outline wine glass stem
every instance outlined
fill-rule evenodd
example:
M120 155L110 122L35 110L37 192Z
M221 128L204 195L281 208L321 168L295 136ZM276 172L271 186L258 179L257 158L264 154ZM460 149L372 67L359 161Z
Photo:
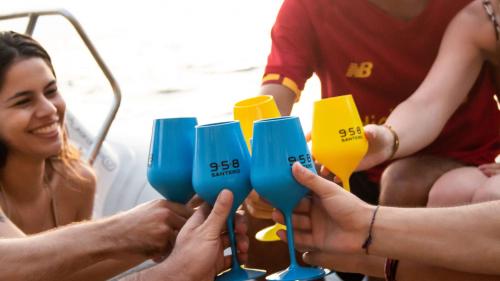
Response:
M227 220L227 226L230 240L232 259L232 269L236 270L241 269L237 256L236 239L235 240L234 227L234 214L230 214Z
M296 260L294 244L293 227L291 218L291 214L288 212L283 212L285 215L285 221L287 229L286 232L287 236L288 246L290 258L290 267L293 267L298 266L297 260Z

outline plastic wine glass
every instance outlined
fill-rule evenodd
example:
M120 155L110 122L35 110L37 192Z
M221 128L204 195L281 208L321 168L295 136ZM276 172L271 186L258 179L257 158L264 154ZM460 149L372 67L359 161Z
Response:
M244 137L251 154L252 148L250 141L253 136L253 123L258 120L280 117L281 116L274 99L272 95L262 95L238 101L233 108L234 119L239 121L243 132ZM277 223L257 232L255 238L260 241L265 242L279 241L280 239L277 235L277 231L287 229L284 225ZM258 218L271 219L271 212L263 212ZM249 195L253 197L253 194Z
M241 267L237 257L236 244L234 230L234 213L238 207L245 199L252 188L250 182L250 156L243 137L240 126L239 121L231 121L227 122L217 123L203 125L196 126L195 148L192 180L194 188L198 195L210 204L214 204L219 193L224 189L232 191L234 199L231 213L227 220L227 227L229 234L231 244L232 260L232 265L230 269L218 275L216 281L237 281L250 280L265 275L266 271L254 269L249 269Z
M194 117L187 117L183 118L176 118L154 119L148 161L147 175L148 181L152 187L168 200L183 204L187 203L195 193L192 184L192 172L195 136L195 128L198 120Z
M362 123L352 95L344 95L320 100L314 103L312 134L312 152L315 158L322 164L342 180L343 187L350 192L349 178L368 150L368 143L365 137Z
M291 216L294 209L300 200L307 194L308 190L297 182L292 175L291 166L298 161L310 170L316 172L298 117L282 117L263 120L254 122L253 151L251 169L251 182L255 190L284 214L287 228L287 236L290 259L290 266L286 269L266 277L267 280L312 280L320 278L329 273L327 269L300 266L297 262L295 254L293 231Z

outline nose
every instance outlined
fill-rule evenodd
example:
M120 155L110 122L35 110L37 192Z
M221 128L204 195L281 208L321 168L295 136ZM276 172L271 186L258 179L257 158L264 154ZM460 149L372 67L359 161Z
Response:
M38 100L35 115L36 113L36 117L41 118L53 115L57 113L57 108L55 104L50 100L43 96Z

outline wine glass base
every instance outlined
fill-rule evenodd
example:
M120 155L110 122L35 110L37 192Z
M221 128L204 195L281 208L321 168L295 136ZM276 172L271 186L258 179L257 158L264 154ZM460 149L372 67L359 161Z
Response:
M266 277L266 280L272 280L291 281L300 280L302 281L319 279L329 274L331 270L321 268L309 267L295 266L291 266L284 270L270 275Z
M258 269L253 269L241 267L235 267L237 268L232 268L222 273L216 277L215 281L242 281L256 279L265 275L267 271Z
M265 228L256 233L255 237L258 241L265 242L269 242L280 241L280 239L278 235L277 236L277 231L282 230L286 230L286 226L279 224L275 224L273 225Z

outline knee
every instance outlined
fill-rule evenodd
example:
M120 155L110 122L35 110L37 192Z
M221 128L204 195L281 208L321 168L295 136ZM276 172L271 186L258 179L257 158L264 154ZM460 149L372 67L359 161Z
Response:
M500 199L500 175L499 175L488 178L480 187L474 194L473 199L472 197L472 202L476 203L481 202L489 201L498 200Z
M380 199L380 203L384 205L395 206L419 206L417 205L425 204L427 192L420 194L418 186L419 182L419 178L412 170L411 165L403 160L399 160L388 166L383 172L380 183L381 190ZM417 202L424 201L421 203Z
M476 167L461 167L445 173L434 183L429 193L427 206L432 207L437 207L461 205L471 203L473 198L474 194L485 181L486 179L485 175L479 171Z

